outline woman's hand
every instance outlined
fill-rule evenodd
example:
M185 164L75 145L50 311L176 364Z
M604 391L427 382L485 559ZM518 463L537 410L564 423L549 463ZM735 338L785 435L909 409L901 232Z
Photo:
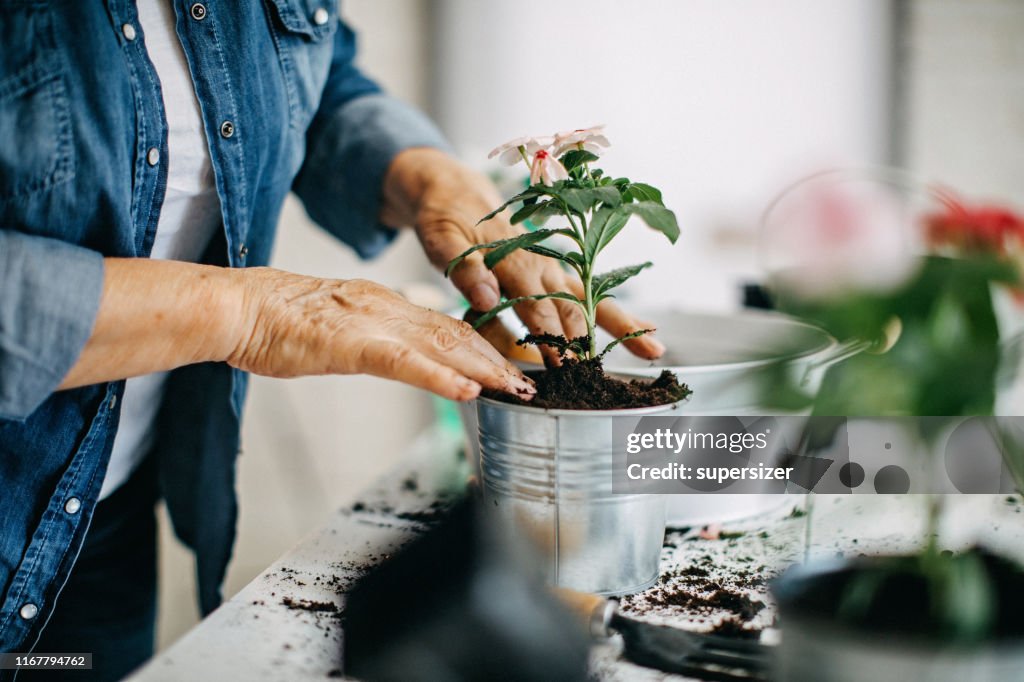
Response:
M444 271L450 261L474 245L495 241L522 233L524 228L511 225L504 213L480 225L478 220L502 202L492 183L480 174L472 171L442 152L430 149L410 149L399 154L393 162L385 182L385 207L381 220L393 226L413 225L428 257L435 266ZM507 257L491 271L484 264L482 251L466 258L451 274L452 281L477 311L485 312L499 303L501 294L511 298L566 290L582 296L582 287L575 274L567 272L551 259L519 250ZM586 325L578 306L562 299L523 302L515 310L532 334L545 332L572 338L586 335ZM648 327L608 301L598 305L598 324L616 337ZM625 341L625 346L636 355L650 359L661 357L665 347L649 335ZM548 362L557 362L557 353L552 349L543 348Z
M451 399L468 400L478 396L482 386L515 393L528 400L535 390L523 375L467 324L413 305L384 286L361 280L337 281L302 276L268 268L232 269L149 259L105 259L104 292L93 333L59 388L67 389L171 369L196 362L225 361L242 370L275 377L364 373L402 381Z
M249 268L245 273L242 336L226 360L233 366L256 374L278 377L331 374L369 374L410 384L453 400L471 400L485 387L511 392L528 399L536 390L515 366L507 361L466 323L414 305L386 287L364 280L327 280L302 276L268 268Z

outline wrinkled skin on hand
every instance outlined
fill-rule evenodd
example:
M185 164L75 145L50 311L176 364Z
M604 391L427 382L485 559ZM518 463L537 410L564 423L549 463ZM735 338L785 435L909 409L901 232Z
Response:
M401 381L453 400L472 400L484 387L515 393L527 398L535 392L530 382L465 322L413 305L395 292L379 284L361 280L328 280L297 275L269 268L246 269L244 304L244 330L241 340L227 359L232 366L260 375L279 377L331 374L367 374Z

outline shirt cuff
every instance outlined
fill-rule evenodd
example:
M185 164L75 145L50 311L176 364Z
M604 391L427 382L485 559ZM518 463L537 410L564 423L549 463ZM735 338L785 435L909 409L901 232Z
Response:
M398 232L379 223L384 179L391 162L398 153L408 148L429 147L449 150L448 142L423 113L385 94L371 94L356 98L338 109L326 125L321 126L317 138L308 140L308 156L293 188L303 202L311 218L334 235L354 248L361 257L370 258L385 248Z
M104 262L100 253L55 240L0 229L0 418L25 419L53 393L76 361L92 331L98 311L103 288Z

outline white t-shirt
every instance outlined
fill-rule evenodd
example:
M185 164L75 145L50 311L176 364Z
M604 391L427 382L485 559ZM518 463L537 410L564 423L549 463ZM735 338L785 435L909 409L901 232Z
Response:
M214 176L199 107L186 57L175 30L176 17L170 0L137 0L137 11L143 30L137 39L144 39L148 54L160 80L168 127L167 187L150 258L196 262L201 257L214 233L221 225L220 206L214 183ZM154 421L162 398L167 372L128 379L122 401L120 422L108 468L100 493L100 499L107 497L128 479L151 447Z

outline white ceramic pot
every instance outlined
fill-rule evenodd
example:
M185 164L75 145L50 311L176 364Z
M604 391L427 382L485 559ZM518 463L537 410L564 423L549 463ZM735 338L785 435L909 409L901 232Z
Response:
M775 365L782 359L791 360L790 368L809 392L817 391L826 370L831 365L860 351L861 345L841 344L823 330L778 313L757 311L745 311L728 314L696 313L662 309L636 312L637 316L656 325L658 339L668 347L665 355L654 363L637 358L621 348L614 349L605 360L606 370L614 372L655 376L663 369L671 370L694 391L679 412L684 415L748 416L778 413L762 406L763 385ZM671 527L684 527L732 521L753 517L792 503L792 498L782 494L678 494L670 497L666 519Z

